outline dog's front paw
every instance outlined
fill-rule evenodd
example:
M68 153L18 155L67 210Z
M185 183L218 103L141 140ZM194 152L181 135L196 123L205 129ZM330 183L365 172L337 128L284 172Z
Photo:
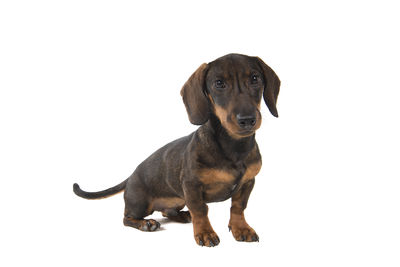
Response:
M212 247L217 246L220 242L218 235L214 232L202 232L194 235L195 239L195 240L198 245L203 246Z
M234 237L237 241L255 242L259 242L259 238L255 231L249 226L239 226L229 225L229 230L233 232L232 233Z

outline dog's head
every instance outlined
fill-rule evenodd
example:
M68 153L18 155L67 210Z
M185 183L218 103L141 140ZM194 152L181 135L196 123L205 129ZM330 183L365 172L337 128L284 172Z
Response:
M262 97L273 116L278 117L278 113L276 108L276 104L280 86L280 81L278 77L271 68L264 63L260 58L236 54L229 54L207 64L202 64L192 75L182 88L181 93L191 123L197 125L201 125L209 120L211 112L220 120L221 124L228 132L232 137L240 138L252 135L261 126L261 120L260 105Z

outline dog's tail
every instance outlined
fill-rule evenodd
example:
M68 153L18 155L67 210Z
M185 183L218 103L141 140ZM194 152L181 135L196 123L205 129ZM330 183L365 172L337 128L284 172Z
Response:
M73 183L73 190L75 194L83 198L88 199L99 199L108 197L116 194L121 192L125 189L127 182L128 178L126 180L115 186L105 190L96 192L87 192L82 190L77 183Z

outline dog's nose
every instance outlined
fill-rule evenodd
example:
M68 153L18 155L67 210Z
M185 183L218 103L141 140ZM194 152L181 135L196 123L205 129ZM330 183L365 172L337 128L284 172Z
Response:
M239 126L243 129L249 130L251 129L255 126L256 122L256 117L253 115L245 115L239 114L236 116Z

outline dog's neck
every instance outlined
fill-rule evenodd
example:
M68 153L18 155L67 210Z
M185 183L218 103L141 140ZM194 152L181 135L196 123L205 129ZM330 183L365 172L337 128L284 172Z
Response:
M235 163L243 162L247 157L251 151L255 148L256 144L255 139L255 134L250 136L237 139L230 136L226 129L222 126L220 121L215 115L211 115L209 121L207 122L215 135L215 139L217 142L224 155Z

